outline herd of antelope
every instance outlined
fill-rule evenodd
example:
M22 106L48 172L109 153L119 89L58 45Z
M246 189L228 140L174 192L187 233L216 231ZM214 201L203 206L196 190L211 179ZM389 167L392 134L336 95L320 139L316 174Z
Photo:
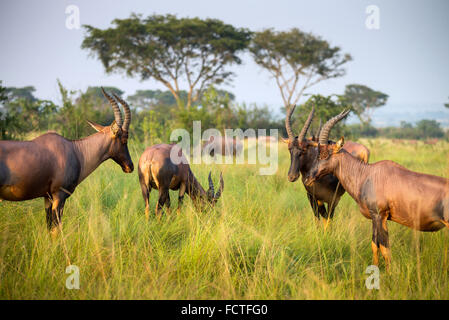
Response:
M356 201L362 214L372 221L372 240L373 262L378 265L378 250L380 249L388 271L390 260L387 220L391 220L411 228L422 231L436 231L449 226L449 179L411 171L392 161L380 161L369 165L370 151L363 145L341 139L335 143L328 139L331 128L350 113L348 109L326 122L313 137L305 137L315 114L313 107L298 137L294 135L291 126L291 119L295 106L287 110L285 125L288 137L284 140L287 144L291 160L287 180L294 182L301 176L313 212L317 220L324 219L326 228L342 195L346 192ZM111 96L102 89L114 112L115 119L108 127L87 121L98 132L83 139L69 140L55 133L47 133L29 141L0 141L0 200L21 201L44 197L47 226L52 238L56 237L62 226L61 221L65 202L75 190L78 185L104 161L112 158L126 174L133 172L134 168L128 149L128 133L131 120L130 106L117 95ZM178 209L179 211L186 192L198 210L215 204L223 192L224 182L220 173L219 189L216 193L210 172L208 177L209 189L205 190L196 178L181 150L174 144L159 144L147 148L139 158L138 175L145 206L146 218L150 216L149 199L151 189L157 189L159 194L156 209L156 216L160 216L164 205L170 209L169 190L179 190ZM234 156L243 150L240 142L211 139L203 147L219 144L210 150L222 153L230 147ZM171 158L172 151L185 161L175 164ZM124 108L124 120L120 109L119 104Z

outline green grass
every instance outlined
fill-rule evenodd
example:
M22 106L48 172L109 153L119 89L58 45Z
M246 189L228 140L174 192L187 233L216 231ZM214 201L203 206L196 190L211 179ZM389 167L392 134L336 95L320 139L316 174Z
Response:
M153 218L147 223L136 170L131 174L124 174L114 162L107 161L81 184L66 204L63 220L63 234L53 243L46 229L43 199L17 203L4 201L0 203L0 298L7 299L449 299L449 229L433 233L420 233L389 221L389 229L392 252L392 268L390 276L385 272L382 259L380 290L366 290L364 269L371 264L371 222L362 216L353 200L346 194L342 199L328 231L316 225L301 182L289 183L286 176L290 160L285 147L281 143L279 169L274 176L259 176L257 165L193 165L193 170L203 185L207 186L207 173L212 169L214 181L218 181L219 171L224 171L225 190L216 208L206 212L196 212L187 198L180 215L165 216L159 221ZM441 141L436 145L395 145L389 140L362 141L371 149L371 162L388 158L416 171L449 177L449 144ZM66 274L64 270L69 263L80 267L80 290L65 289ZM130 151L136 166L143 147L130 144ZM153 191L150 197L152 210L156 205L157 191ZM177 207L177 193L171 192L172 206Z

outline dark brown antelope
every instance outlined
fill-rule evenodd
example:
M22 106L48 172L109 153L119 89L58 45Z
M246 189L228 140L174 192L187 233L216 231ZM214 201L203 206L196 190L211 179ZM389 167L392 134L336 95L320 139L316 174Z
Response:
M131 115L129 107L126 102L114 95L117 100L123 105L125 117L123 122L120 109L115 99L110 96L103 90L103 94L109 101L114 111L115 119L110 126L104 126L88 121L91 126L98 132L81 140L69 140L55 133L47 133L29 141L0 141L0 199L12 201L22 201L42 197L45 201L45 205L47 225L53 237L57 235L61 222L65 202L79 184L105 160L112 159L121 166L124 172L129 173L133 171L133 164L127 147L128 135L128 130L131 120Z
M288 110L285 122L286 129L288 136L287 142L291 160L288 176L289 182L295 182L301 174L303 184L307 192L307 196L315 216L318 221L321 215L324 219L324 224L326 229L329 220L333 217L335 209L345 191L339 183L338 179L332 174L326 175L315 180L313 184L308 185L304 184L305 178L313 165L317 160L317 144L316 139L312 138L306 139L306 135L312 121L314 113L314 106L312 109L298 137L295 137L291 126L291 119L295 106ZM348 141L347 145L345 145L345 149L356 157L365 162L369 161L369 150L364 146L357 143ZM319 133L326 129L330 124L326 123L322 130L320 125ZM324 204L327 203L327 210ZM331 144L335 143L330 141Z
M387 226L387 220L391 220L411 228L422 231L437 231L445 226L449 227L449 180L441 177L419 173L411 171L392 161L381 161L371 164L367 164L354 157L343 148L345 138L341 138L336 144L328 144L328 134L333 125L342 118L340 114L319 137L318 158L306 179L306 184L313 184L315 180L325 175L332 174L336 176L344 188L357 203L362 214L367 218L372 220L373 230L372 242L373 258L374 264L378 264L378 248L385 259L387 271L390 263L390 253Z
M147 220L149 217L149 199L150 193L153 188L159 190L159 196L156 208L156 215L159 219L161 208L165 205L170 209L170 201L169 190L179 190L178 203L178 213L181 207L185 192L189 195L197 207L208 203L213 206L221 196L224 186L222 175L220 173L220 187L216 194L214 188L210 172L208 177L209 187L207 193L203 188L192 172L189 165L180 148L175 144L159 144L147 148L141 156L139 161L138 172L142 193L145 203L145 213Z

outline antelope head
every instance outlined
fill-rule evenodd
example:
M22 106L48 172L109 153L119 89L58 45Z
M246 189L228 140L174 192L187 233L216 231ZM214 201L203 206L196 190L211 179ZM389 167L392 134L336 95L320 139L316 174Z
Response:
M307 156L309 147L316 146L316 142L312 140L306 139L306 135L309 128L311 124L314 114L315 108L313 106L305 123L299 135L295 137L295 136L291 127L291 117L296 106L292 106L287 112L285 123L286 129L288 135L288 139L283 140L287 143L291 161L290 166L288 173L288 180L291 182L295 182L299 178L301 165L306 161L307 161L306 156Z
M126 173L131 173L134 168L132 160L130 156L127 144L128 140L128 132L131 119L131 112L128 104L114 93L113 95L115 99L108 94L103 88L101 88L103 93L113 108L115 120L108 126L103 126L93 122L89 121L88 122L96 131L101 132L108 138L108 149L107 153L109 158L113 159L122 169ZM121 112L119 107L117 101L121 104L124 110L125 119L123 121Z
M327 174L332 173L335 168L337 164L335 155L339 154L343 147L344 143L344 137L342 137L335 143L329 143L329 133L333 126L337 123L343 119L349 114L350 110L345 110L341 112L341 113L327 121L323 127L320 133L318 141L318 149L317 158L314 162L312 167L309 171L305 181L305 185L311 185L314 181Z
M211 176L211 172L209 172L208 180L209 184L209 188L207 191L207 200L213 207L220 197L224 188L224 183L222 175L222 173L220 173L220 184L219 189L215 194L214 189L214 185Z

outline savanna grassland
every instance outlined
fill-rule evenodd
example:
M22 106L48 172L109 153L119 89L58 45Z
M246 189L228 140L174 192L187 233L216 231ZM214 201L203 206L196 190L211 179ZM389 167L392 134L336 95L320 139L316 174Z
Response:
M63 219L63 234L53 242L46 229L43 199L15 203L4 201L0 203L0 299L449 299L449 229L433 233L416 232L393 222L388 222L392 251L392 268L390 276L386 272L381 258L380 290L367 290L365 286L365 270L371 263L371 222L361 215L354 201L347 194L343 196L332 223L326 231L315 222L301 182L290 183L287 179L289 156L285 146L280 143L278 172L271 176L260 176L256 165L193 165L193 170L203 186L207 188L207 173L212 170L214 181L218 181L219 171L223 171L225 187L222 197L214 209L204 212L195 212L188 198L180 215L166 215L159 221L153 217L147 223L136 170L131 174L124 174L112 160L107 161L82 183L66 203ZM449 143L440 141L435 145L400 143L377 139L361 141L371 149L371 162L389 158L415 171L449 177ZM80 290L66 290L66 267L72 263L80 268ZM144 147L131 143L130 150L135 166ZM153 190L149 199L154 210L158 192ZM177 207L177 193L171 192L172 208Z

